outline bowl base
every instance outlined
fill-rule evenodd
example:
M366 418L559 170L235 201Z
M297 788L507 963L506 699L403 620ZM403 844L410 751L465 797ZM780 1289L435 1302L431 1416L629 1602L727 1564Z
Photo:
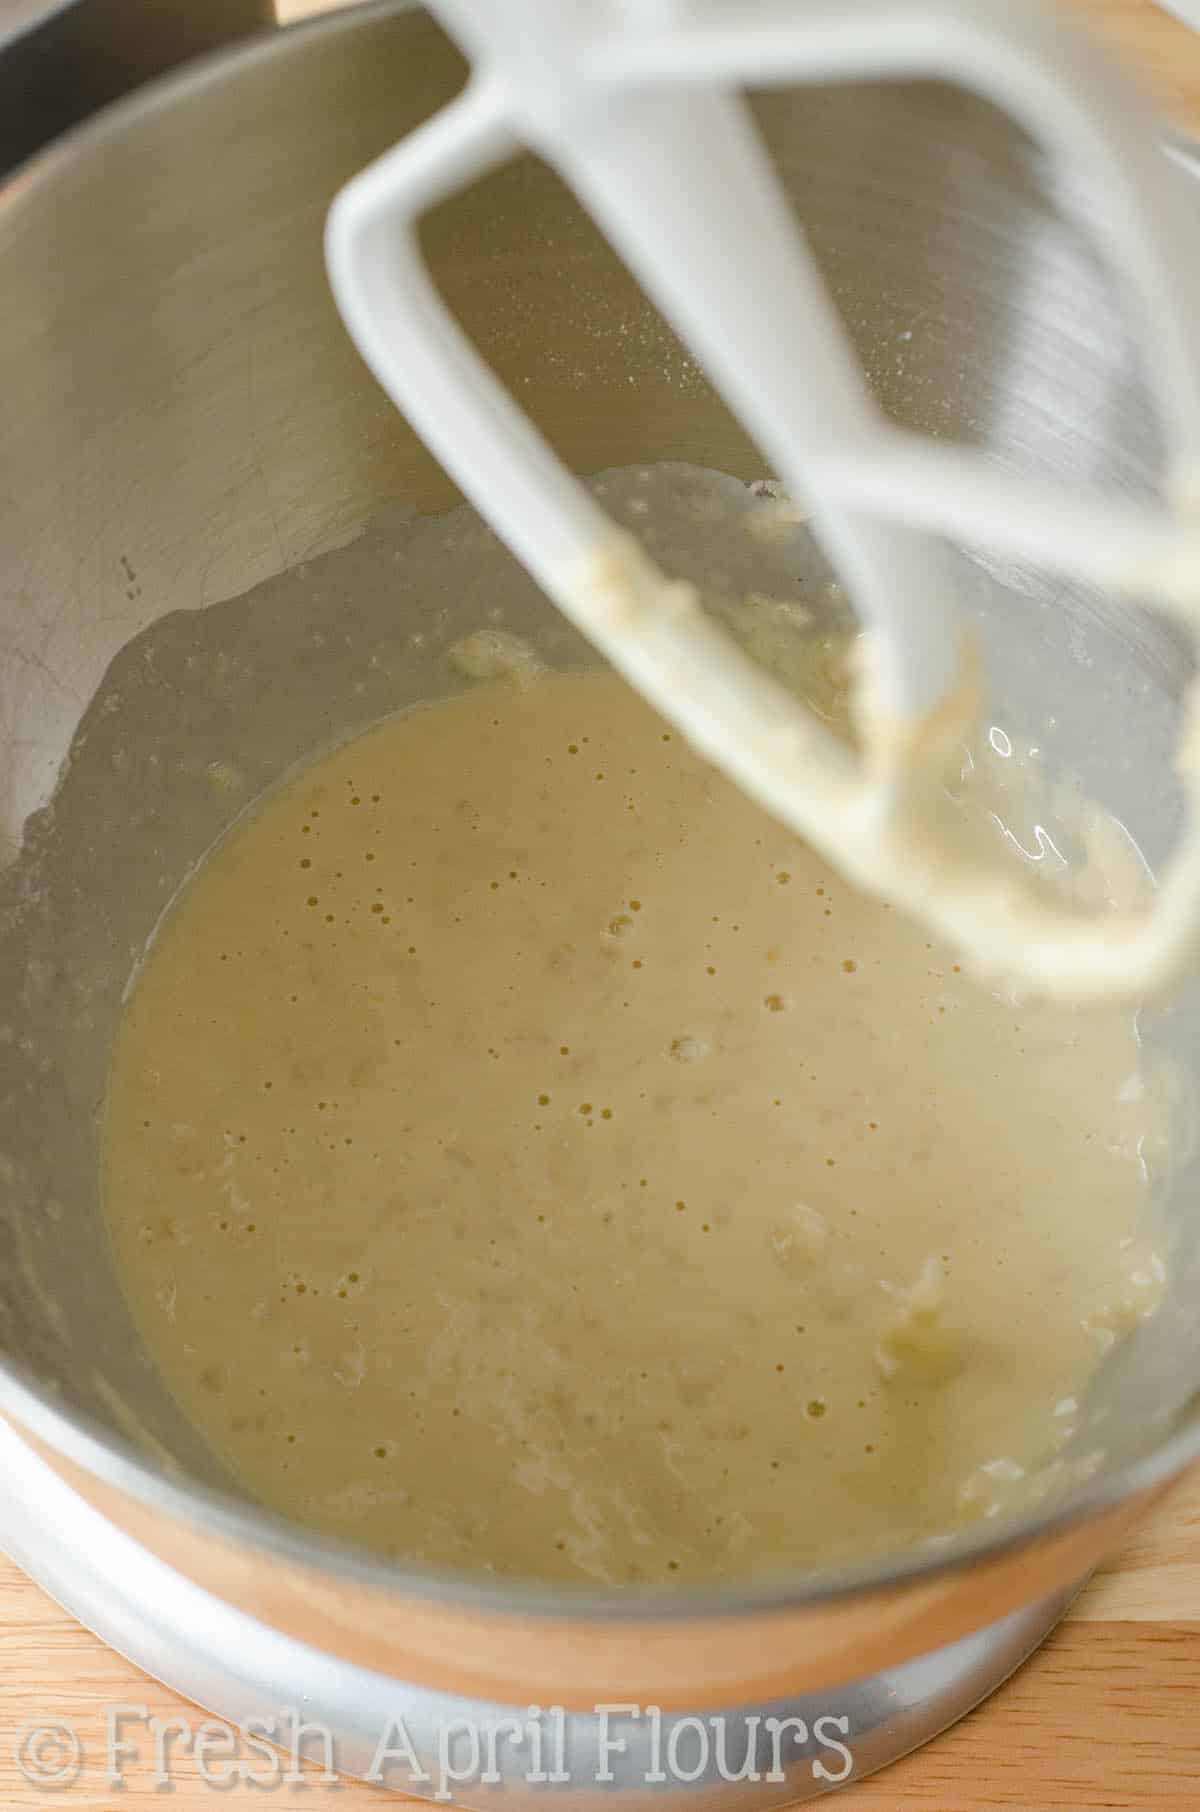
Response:
M808 1696L735 1710L658 1714L652 1706L614 1705L593 1714L475 1702L414 1687L295 1642L191 1583L106 1521L0 1420L0 1547L50 1595L122 1655L225 1723L247 1733L239 1758L197 1759L210 1784L273 1786L300 1779L299 1764L356 1777L456 1806L488 1807L500 1796L509 1810L599 1807L601 1794L636 1809L684 1793L712 1807L760 1808L798 1803L869 1774L930 1740L988 1696L1033 1652L1061 1617L1073 1590L1028 1606L977 1634L879 1675ZM153 1739L125 1706L121 1732L140 1768L153 1769Z

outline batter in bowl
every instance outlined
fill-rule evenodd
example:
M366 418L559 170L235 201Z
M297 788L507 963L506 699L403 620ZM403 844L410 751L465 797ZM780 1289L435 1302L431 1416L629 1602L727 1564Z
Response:
M140 1327L176 1396L251 1493L279 1510L402 1559L504 1575L597 1582L715 1581L833 1562L923 1540L1017 1502L1059 1477L1085 1388L1106 1346L1156 1302L1163 1266L1144 1238L1146 1154L1158 1111L1128 1011L1017 1006L977 987L901 913L860 896L688 750L617 678L603 672L542 674L523 671L388 723L317 760L240 821L200 869L165 920L132 990L115 1050L106 1120L105 1195L115 1253Z

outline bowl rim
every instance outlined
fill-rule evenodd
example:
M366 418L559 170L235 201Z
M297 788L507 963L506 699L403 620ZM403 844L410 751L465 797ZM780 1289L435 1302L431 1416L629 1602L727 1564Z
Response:
M0 18L0 53L16 46L21 39L37 31L81 0L7 0L7 6Z
M1048 1537L1063 1534L1169 1482L1200 1457L1200 1390L1183 1406L1170 1433L1147 1452L1069 1490L1041 1512L1029 1511L938 1539L936 1546L910 1548L837 1567L789 1570L716 1586L591 1586L493 1576L390 1561L354 1541L309 1531L282 1514L196 1480L177 1478L151 1464L136 1444L85 1412L68 1412L17 1358L0 1354L0 1414L98 1481L150 1509L315 1573L346 1578L396 1598L420 1598L472 1610L555 1619L668 1623L795 1612L920 1584L1014 1554ZM402 16L425 17L417 0L368 0L203 55L109 105L43 148L0 182L0 233L89 153L126 135L182 98L195 99L211 86L234 81L281 57L304 54L342 34L373 30ZM1165 137L1165 150L1200 188L1200 141L1174 129Z

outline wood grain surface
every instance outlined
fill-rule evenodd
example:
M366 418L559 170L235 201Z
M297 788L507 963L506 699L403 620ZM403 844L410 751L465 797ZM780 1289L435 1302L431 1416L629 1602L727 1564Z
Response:
M1192 1474L1144 1523L1132 1543L1097 1576L1048 1643L997 1695L937 1742L872 1779L841 1789L838 1812L975 1812L981 1808L1018 1808L1020 1812L1129 1812L1200 1809L1200 1475ZM67 1720L76 1730L85 1762L78 1780L58 1797L77 1812L110 1811L130 1797L157 1796L151 1757L129 1767L119 1797L105 1779L105 1705L143 1704L153 1716L181 1718L198 1730L204 1715L117 1657L0 1558L0 1808L25 1812L55 1796L27 1782L16 1764L16 1736L21 1727ZM1069 0L1105 32L1127 59L1140 65L1163 105L1181 122L1200 131L1200 38L1144 0ZM349 1812L398 1801L360 1783L327 1784L311 1777L304 1787L284 1786L265 1803ZM170 1803L176 1812L212 1812L217 1789L204 1781L193 1758L181 1745L172 1762ZM278 0L281 18L322 10L324 0Z

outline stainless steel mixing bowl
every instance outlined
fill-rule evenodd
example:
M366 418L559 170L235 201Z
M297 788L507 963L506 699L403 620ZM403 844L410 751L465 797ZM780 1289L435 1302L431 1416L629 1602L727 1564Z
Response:
M0 1542L146 1664L223 1709L248 1702L249 1645L260 1684L297 1676L314 1704L405 1682L408 1703L750 1707L893 1671L873 1731L893 1721L867 1761L906 1747L932 1723L908 1712L944 1686L911 1660L1015 1615L937 1701L942 1722L1005 1669L1053 1607L1200 1447L1193 1168L1183 1164L1168 1205L1175 1228L1174 1283L1167 1306L1117 1354L1102 1379L1087 1437L1109 1457L1088 1484L1022 1521L974 1529L935 1551L719 1592L558 1592L418 1574L322 1539L239 1500L189 1432L138 1347L97 1215L96 1124L107 1048L130 968L166 897L244 798L161 758L179 720L228 709L221 731L236 753L267 698L312 700L328 653L274 655L271 633L223 650L221 602L352 539L379 509L440 510L454 501L443 475L377 391L349 347L325 289L322 216L334 191L354 171L441 104L461 82L456 53L418 12L364 9L283 34L192 68L121 104L25 167L0 197L0 831L11 860L0 882L0 1406L13 1432L0 1485ZM1001 460L1136 490L1154 476L1159 447L1114 289L1089 250L1087 217L1105 198L1063 186L1001 116L940 86L843 87L762 101L760 115L889 412L944 435L982 441ZM562 187L532 158L442 208L424 240L440 282L468 328L574 469L677 458L751 477L759 460ZM1033 574L973 563L972 605L986 633L999 711L1128 823L1152 860L1168 844L1177 811L1169 743L1177 724L1179 650L1168 633ZM80 752L103 747L104 709L91 707L121 647L168 614L211 655L147 680L141 756L88 769ZM1184 1000L1147 1034L1186 1056L1198 1042L1195 1002ZM284 735L247 765L256 786L295 756ZM342 655L355 656L355 599L344 600ZM407 629L423 625L421 600L397 597ZM48 806L72 739L77 743L59 804ZM241 693L211 677L243 663ZM421 688L395 672L394 702Z

